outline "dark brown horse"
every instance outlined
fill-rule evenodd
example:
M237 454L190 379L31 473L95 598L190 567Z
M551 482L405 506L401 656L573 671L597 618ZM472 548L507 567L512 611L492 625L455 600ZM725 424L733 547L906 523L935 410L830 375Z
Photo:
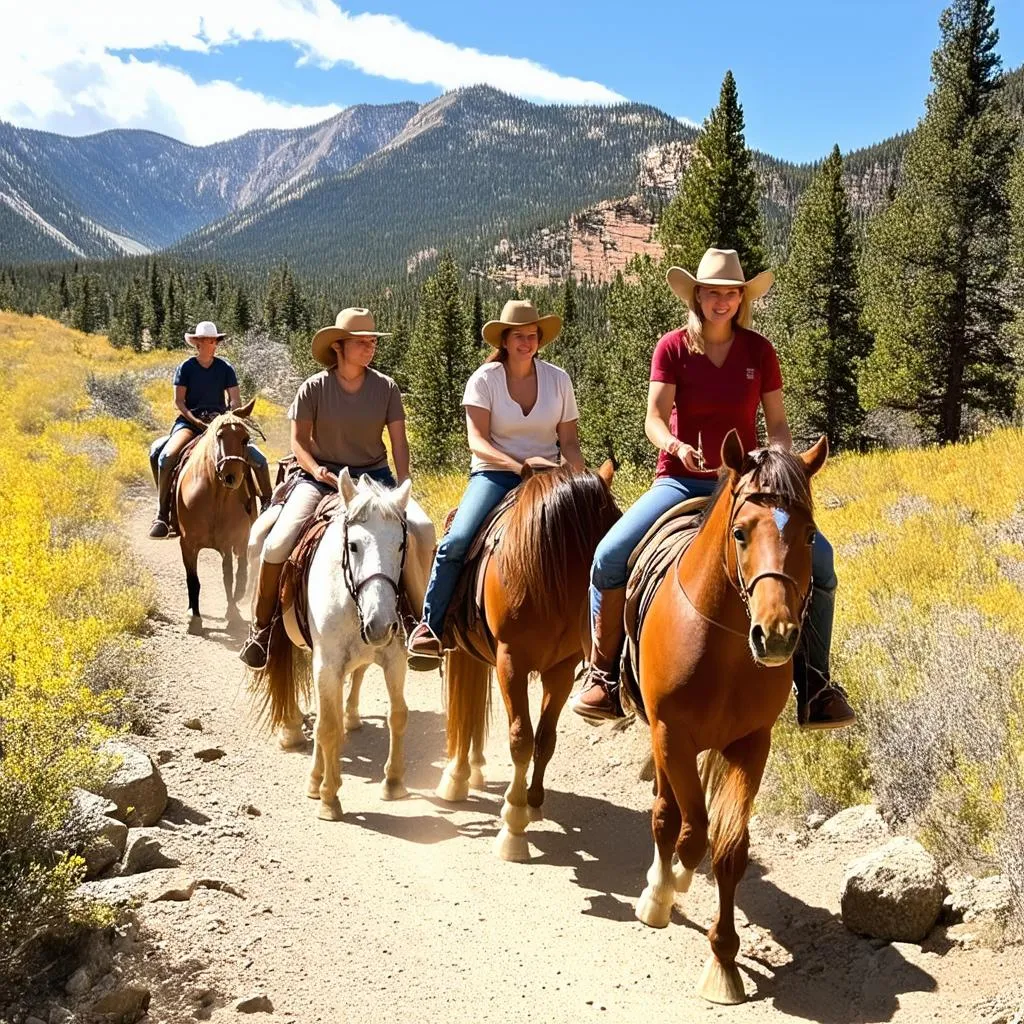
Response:
M612 463L606 462L597 474L561 469L530 477L521 485L496 557L488 565L484 582L484 607L486 626L494 640L494 664L509 720L509 734L514 776L506 791L501 815L504 825L496 840L495 852L505 860L522 861L530 857L525 831L530 821L542 818L545 770L555 749L557 721L572 687L574 670L589 647L587 597L590 564L597 544L620 515L609 490L613 474ZM436 794L446 801L465 800L471 786L482 787L482 751L487 713L491 665L460 649L445 656L448 761ZM528 680L534 671L541 675L543 694L541 714L535 735L528 703ZM525 778L532 758L535 767L529 789Z
M699 986L700 995L715 1003L743 1002L743 982L735 963L740 943L734 925L734 893L748 863L748 821L769 751L773 724L787 702L793 678L791 664L811 589L811 548L815 532L810 480L828 457L825 437L799 457L774 447L746 455L734 430L723 443L721 477L698 534L660 585L643 624L639 642L640 686L650 723L657 789L651 818L656 852L635 915L653 928L668 925L676 892L685 892L709 845L719 896L719 913L708 934L712 951Z
M198 553L204 549L214 549L221 555L229 628L242 622L237 603L243 598L247 584L246 550L250 527L258 512L257 501L248 484L249 470L246 452L253 426L248 420L255 403L255 398L244 406L216 417L197 440L178 479L175 496L177 521L191 613L189 633L199 634L203 630L199 606L200 582L197 571Z

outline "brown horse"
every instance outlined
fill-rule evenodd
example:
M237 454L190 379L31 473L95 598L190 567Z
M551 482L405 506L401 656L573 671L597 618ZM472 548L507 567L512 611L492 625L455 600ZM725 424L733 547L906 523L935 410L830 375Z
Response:
M562 468L527 478L521 485L496 557L488 565L484 582L484 616L493 644L493 660L509 720L509 734L514 776L506 791L501 815L504 825L496 839L496 853L505 860L524 861L531 855L525 833L528 822L542 818L545 770L555 749L557 721L572 687L574 671L589 645L587 606L589 569L597 544L620 515L610 491L614 467L607 461L596 474ZM465 800L471 786L483 787L481 754L486 724L491 666L462 649L446 653L444 666L447 712L447 764L436 794L446 801ZM543 698L536 736L530 719L527 682L534 671L541 675ZM531 758L534 762L532 782L527 790L526 775Z
M256 398L243 406L216 417L197 440L177 481L175 500L182 559L185 569L191 617L188 632L196 634L203 632L199 604L200 584L196 562L201 549L214 549L221 555L229 628L242 623L238 607L247 587L246 549L250 527L258 511L255 498L247 484L249 472L246 450L254 425L249 420ZM232 556L237 566L237 576L233 568Z
M719 896L719 913L708 934L712 952L698 988L708 1001L731 1004L744 1001L743 982L735 963L740 943L734 925L734 894L748 861L748 821L769 751L772 726L788 700L793 678L791 664L811 590L811 550L815 532L810 480L828 457L825 437L799 457L775 447L745 454L735 430L723 442L721 476L696 537L658 587L639 637L639 683L650 724L656 788L651 820L656 852L635 915L654 928L668 925L676 891L685 892L709 845Z

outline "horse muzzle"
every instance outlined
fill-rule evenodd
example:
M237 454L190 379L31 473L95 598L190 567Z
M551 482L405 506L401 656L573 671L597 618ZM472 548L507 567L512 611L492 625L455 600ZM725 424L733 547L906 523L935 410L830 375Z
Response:
M779 622L766 629L761 623L753 623L749 631L748 638L751 651L756 661L765 667L774 667L785 663L791 658L796 649L799 640L800 628L795 622Z

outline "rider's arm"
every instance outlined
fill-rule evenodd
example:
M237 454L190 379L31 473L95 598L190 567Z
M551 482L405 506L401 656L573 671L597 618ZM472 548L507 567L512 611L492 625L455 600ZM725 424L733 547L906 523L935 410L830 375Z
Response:
M581 450L578 433L578 420L574 420L562 422L558 424L556 429L560 448L562 456L573 469L581 471L586 467Z
M187 420L201 429L205 429L205 424L190 412L186 405L186 400L187 388L183 385L175 385L174 405L180 414Z
M227 389L227 406L229 410L237 408L241 405L240 398L240 387L236 385Z
M313 421L293 420L291 426L291 447L297 461L301 467L318 481L333 486L337 486L337 479L334 474L318 463L311 452L312 442Z
M762 394L761 401L764 414L769 443L777 445L789 451L792 447L792 437L788 423L783 398L782 389L772 391Z
M387 427L394 461L397 482L401 484L410 477L410 468L409 449L404 418L387 423Z
M492 444L490 436L490 413L488 409L477 406L465 405L469 448L472 453L495 467L500 466L504 469L518 474L522 472L522 464L499 450Z
M676 391L676 385L660 381L650 381L647 408L645 420L645 434L655 447L679 458L685 467L692 472L698 472L700 468L695 460L696 452L692 446L681 441L672 434L670 427L670 419Z

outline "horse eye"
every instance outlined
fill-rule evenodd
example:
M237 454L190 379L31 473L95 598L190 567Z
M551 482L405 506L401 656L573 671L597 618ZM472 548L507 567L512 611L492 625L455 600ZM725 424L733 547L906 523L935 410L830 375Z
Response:
M743 529L740 527L735 527L733 531L733 535L736 541L741 544L745 543L746 538Z
M809 546L813 545L816 539L817 534L816 530L812 529L808 533L807 543Z
M354 541L350 541L348 545L349 551L354 554L358 552L358 544Z

